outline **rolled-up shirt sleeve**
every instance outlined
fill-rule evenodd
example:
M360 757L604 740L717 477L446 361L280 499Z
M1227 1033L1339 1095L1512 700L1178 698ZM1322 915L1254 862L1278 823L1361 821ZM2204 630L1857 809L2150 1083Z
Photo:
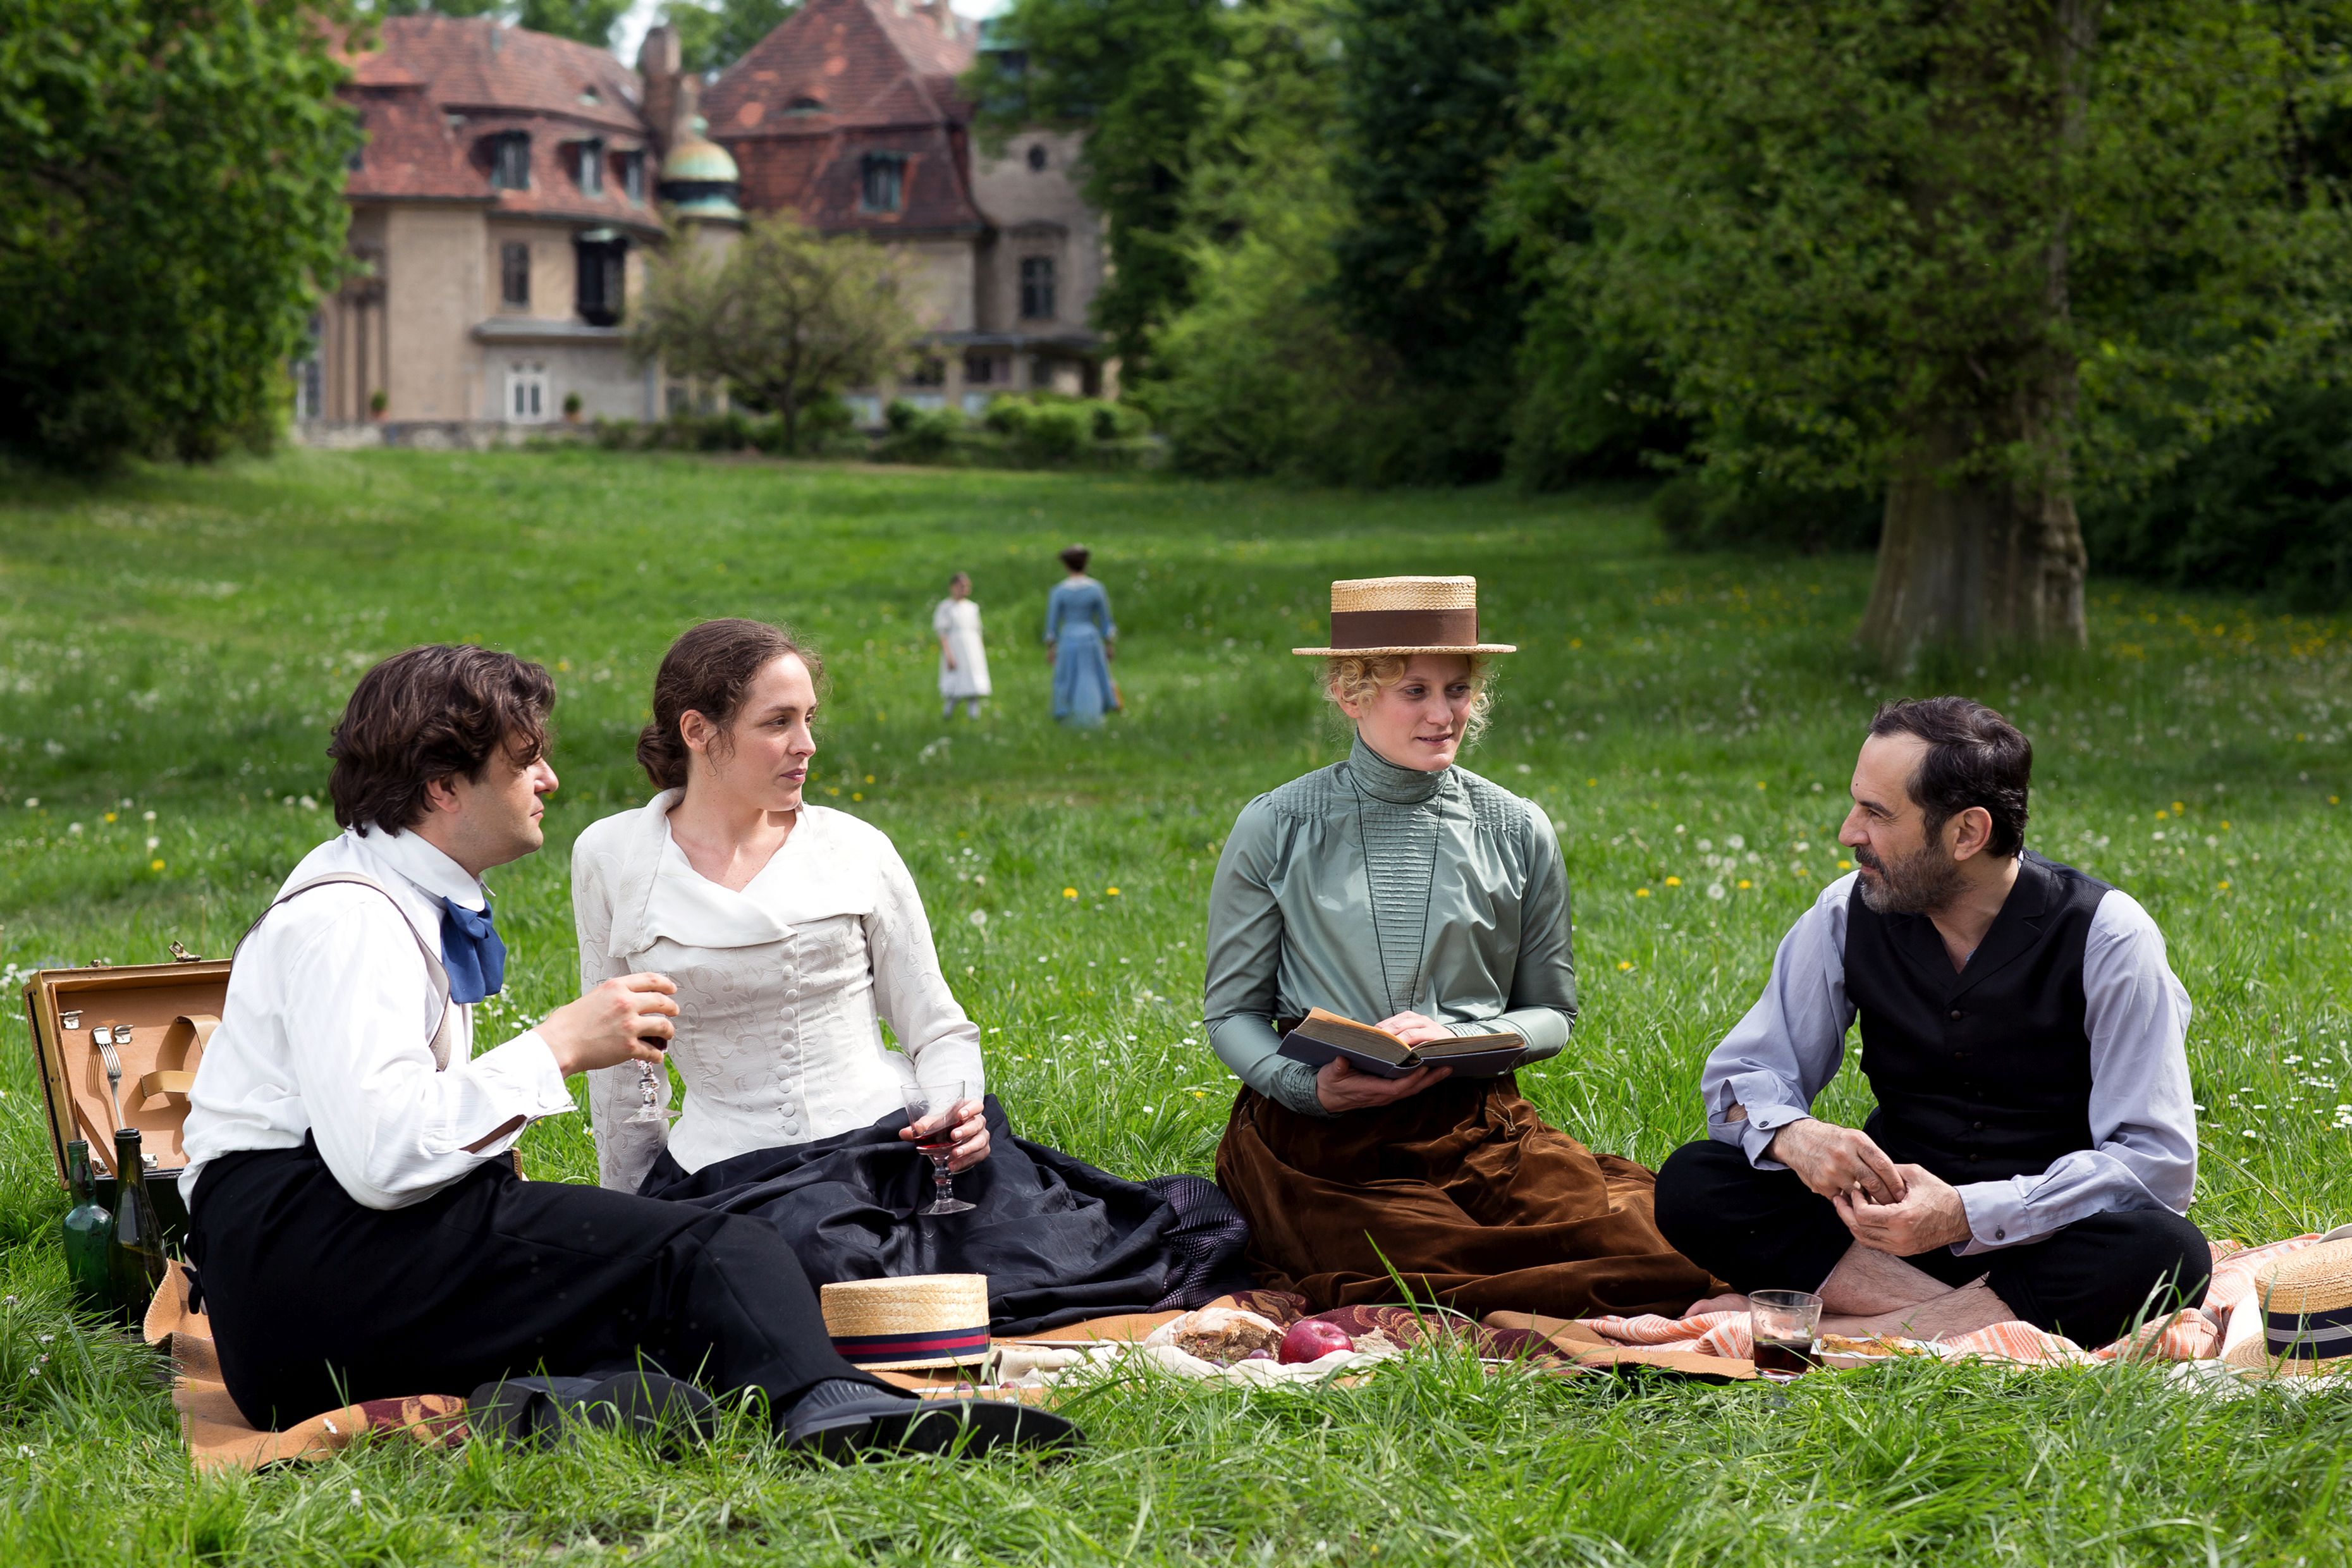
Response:
M508 1148L530 1120L575 1110L551 1049L532 1030L477 1057L437 1070L417 1000L430 992L425 962L397 910L357 905L289 933L276 969L285 978L280 1010L296 1049L300 1094L321 1156L346 1193L365 1207L389 1211L422 1200Z
M1701 1089L1710 1139L1739 1146L1758 1170L1784 1169L1765 1153L1780 1128L1811 1116L1811 1105L1842 1066L1844 1040L1856 1012L1847 994L1843 964L1845 908L1854 879L1850 875L1831 883L1788 932L1778 948L1764 993L1710 1055L1703 1071Z
M1959 1186L1972 1239L1954 1250L1965 1255L2032 1242L2097 1212L2163 1207L2185 1215L2194 1190L2198 1136L2185 1045L2193 1009L2185 988L2169 967L2162 931L2137 901L2118 890L2103 897L2086 938L2083 973L2092 1081L2088 1108L2094 1147L2066 1154L2039 1173Z

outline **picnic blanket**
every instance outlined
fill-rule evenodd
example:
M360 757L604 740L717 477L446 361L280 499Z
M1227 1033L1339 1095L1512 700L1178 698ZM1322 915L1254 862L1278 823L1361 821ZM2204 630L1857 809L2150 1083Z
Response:
M2322 1241L2352 1238L2352 1224L2324 1233L2312 1233L2255 1247L2225 1240L2212 1244L2216 1272L2202 1304L2150 1321L2127 1339L2088 1348L2021 1321L2006 1321L1927 1345L1927 1352L1948 1359L1974 1358L2035 1364L2097 1364L2121 1360L2186 1362L2211 1360L2242 1338L2262 1332L2261 1312L2236 1310L2252 1300L2257 1275L2265 1264ZM1608 1343L1745 1360L1753 1353L1748 1313L1717 1310L1672 1319L1657 1315L1603 1316L1577 1320L1579 1326Z

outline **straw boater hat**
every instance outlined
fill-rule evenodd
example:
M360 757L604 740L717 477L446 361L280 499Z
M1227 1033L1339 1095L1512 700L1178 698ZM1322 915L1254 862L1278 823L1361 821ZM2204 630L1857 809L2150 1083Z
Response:
M987 1276L975 1274L941 1274L824 1284L821 1290L821 1310L835 1350L846 1360L866 1370L901 1370L951 1366L983 1360L990 1347Z
M2352 1240L2323 1243L2291 1254L2260 1271L2253 1298L2242 1310L2260 1310L2263 1314L2263 1331L2239 1342L2225 1358L2239 1368L2284 1376L2307 1376L2352 1372Z
M1296 655L1320 657L1345 655L1408 655L1417 653L1496 654L1517 651L1516 646L1480 642L1475 576L1399 576L1374 579L1336 581L1331 584L1331 647L1293 648Z

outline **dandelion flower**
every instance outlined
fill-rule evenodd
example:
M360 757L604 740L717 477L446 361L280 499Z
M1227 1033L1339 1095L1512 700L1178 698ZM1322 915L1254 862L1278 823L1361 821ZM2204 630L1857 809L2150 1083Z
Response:
M84 831L82 823L76 821L68 825L68 835L79 836Z
M869 773L864 775L863 782L868 784L877 783L876 775Z
M1736 852L1746 848L1746 841L1743 835L1733 833L1727 837L1726 844L1729 849Z
M1748 879L1740 879L1737 884L1738 889L1744 890L1748 889L1753 886Z
M111 824L117 820L117 813L110 811L105 814L103 820L107 823Z
M1651 891L1647 887L1636 888L1634 897L1642 899L1651 898Z
M1849 860L1842 858L1836 862L1839 870L1849 870L1853 868L1853 863Z
M973 909L967 917L969 922L976 928L984 928L989 919L986 910Z
M1682 879L1678 877L1670 876L1664 879L1664 885L1668 887L1681 887Z
M1713 900L1720 900L1727 897L1727 890L1721 882L1715 882L1709 884L1706 891L1708 898Z
M1619 961L1617 967L1620 973L1630 971L1633 965L1629 961Z
M1116 886L1109 886L1105 889L1106 896L1112 897L1121 896L1121 889Z
M1079 896L1077 889L1074 887L1066 887L1063 890L1063 896L1067 900L1075 900Z
M163 858L156 858L151 861L150 868L151 871L161 872L165 868L166 863Z
M2231 883L2227 879L2216 883L2216 890L2225 892L2231 889Z

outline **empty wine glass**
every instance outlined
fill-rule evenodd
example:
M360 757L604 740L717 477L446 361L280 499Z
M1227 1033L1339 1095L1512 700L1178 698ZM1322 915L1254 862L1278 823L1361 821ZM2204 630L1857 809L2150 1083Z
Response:
M976 1205L955 1197L950 1164L953 1152L954 1108L966 1098L968 1085L962 1081L950 1081L934 1085L911 1084L905 1087L902 1098L917 1133L916 1147L932 1163L936 1189L935 1202L917 1213L927 1215L941 1215L970 1211ZM925 1125L936 1117L936 1126Z

